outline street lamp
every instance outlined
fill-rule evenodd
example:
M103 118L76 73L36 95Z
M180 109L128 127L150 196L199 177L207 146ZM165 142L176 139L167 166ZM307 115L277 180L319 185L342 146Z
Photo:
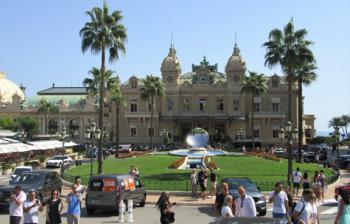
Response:
M99 140L101 136L101 131L100 129L96 129L96 124L97 123L93 122L89 125L91 126L86 126L85 134L85 138L89 140L90 140L90 145L93 145L94 139ZM90 146L90 177L92 176L93 168L93 147Z
M291 185L291 181L290 179L292 175L292 141L293 139L297 139L298 130L295 128L296 129L292 130L292 125L291 121L288 121L285 126L285 128L281 128L278 134L282 142L285 139L287 139L288 157L288 171L287 182L289 186Z
M61 123L61 128L60 139L62 142L62 152L64 155L65 147L65 143L67 139L66 133L66 129L64 120L62 120Z
M339 127L335 127L334 130L333 137L334 135L336 147L337 153L337 170L339 173L340 168L339 159L339 138L340 136Z

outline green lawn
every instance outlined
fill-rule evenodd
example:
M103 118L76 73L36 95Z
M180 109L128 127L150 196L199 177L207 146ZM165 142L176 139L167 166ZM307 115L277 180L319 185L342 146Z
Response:
M109 159L104 161L104 173L127 173L130 165L133 164L139 168L141 179L145 182L147 189L162 190L190 190L190 186L188 182L189 178L190 170L179 170L167 169L168 165L178 158L177 156L163 155L149 155L132 158L122 159L123 160ZM217 172L219 180L226 177L248 177L264 190L271 190L275 181L286 181L287 165L287 160L283 160L280 162L273 161L260 158L243 156L220 156L211 158L219 165L219 169ZM82 180L86 183L90 173L90 164L85 164L81 166L73 168L66 172L67 174L72 176L79 175L83 177ZM315 170L321 170L319 166L311 164L293 164L293 168L299 166L302 172L307 171L311 177ZM327 177L331 176L331 170L325 169L326 178ZM94 173L97 169L96 161L93 165Z

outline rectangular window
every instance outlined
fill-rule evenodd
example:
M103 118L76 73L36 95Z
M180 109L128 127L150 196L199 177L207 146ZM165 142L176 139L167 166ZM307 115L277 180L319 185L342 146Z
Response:
M199 108L201 112L206 112L207 110L207 99L203 99L203 98L199 100Z
M219 112L223 112L224 110L224 99L222 98L218 98L216 101L216 111Z
M154 137L154 128L148 128L148 137L152 137L150 136Z
M278 88L278 80L277 79L273 79L272 82L272 88Z
M272 111L275 112L279 112L279 103L272 103Z
M275 129L272 131L273 138L279 138L279 130Z
M132 137L136 137L137 136L137 132L136 127L131 127L130 130L130 136Z
M131 83L131 87L132 89L136 89L137 87L137 81L132 81Z
M235 112L239 111L240 109L240 99L234 99L233 104L233 108Z
M253 132L254 138L259 138L260 136L260 130L258 129L254 129L254 134Z
M135 99L131 99L130 102L130 111L133 112L137 112L137 100Z
M254 103L254 112L259 112L260 110L260 103Z
M191 100L189 98L185 98L184 100L183 98L183 112L190 112L191 108Z

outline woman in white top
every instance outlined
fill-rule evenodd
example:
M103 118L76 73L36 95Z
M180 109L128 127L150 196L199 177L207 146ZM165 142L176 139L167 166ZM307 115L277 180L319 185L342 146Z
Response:
M312 210L311 217L311 224L320 224L319 212L318 209L317 205L316 200L317 199L315 194L312 194L310 203L311 207L311 212Z
M221 209L221 216L225 218L235 217L234 216L232 210L233 199L231 195L226 195L224 199L223 207Z

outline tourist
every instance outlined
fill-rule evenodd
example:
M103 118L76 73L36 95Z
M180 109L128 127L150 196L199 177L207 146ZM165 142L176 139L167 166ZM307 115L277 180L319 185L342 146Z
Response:
M312 210L310 202L312 197L313 192L312 191L311 189L307 189L303 191L301 199L298 201L294 209L292 216L296 223L305 224L310 224L312 219Z
M205 199L206 195L207 186L208 180L208 172L206 168L204 171L203 179L204 177L203 182L203 188L201 190L202 198Z
M242 147L242 152L245 153L247 148L246 147L244 144Z
M196 197L197 195L197 182L196 175L196 171L197 170L193 169L190 175L190 179L192 188L192 197Z
M59 197L59 193L58 190L54 190L51 192L51 196L49 200L45 203L42 205L46 206L46 224L58 224L62 223L61 218L61 213L64 207L64 205L62 201Z
M301 182L303 186L303 190L310 189L310 182L311 182L308 176L308 173L306 172L305 171L302 179Z
M139 170L135 165L134 167L134 176L137 178L139 178Z
M324 201L324 195L327 185L326 178L323 170L320 171L320 176L319 181L321 185L321 198L323 204Z
M311 207L311 224L320 224L320 220L319 213L317 205L316 200L317 199L315 194L312 194L310 203Z
M201 168L201 170L198 174L198 180L200 187L201 193L200 195L204 200L206 195L207 179L207 174L206 170L203 169L205 168Z
M210 179L211 183L211 185L210 196L208 197L215 196L216 194L216 190L217 180L217 176L214 169L211 169Z
M80 176L76 176L75 179L74 185L75 184L77 188L76 191L82 195L80 196L83 196L86 190L86 187L85 186L81 184L81 180Z
M246 191L244 187L242 186L241 185L238 189L238 190L240 197L237 199L236 204L236 213L235 213L237 217L255 217L256 215L256 209L254 200L251 196L247 195L246 196Z
M214 210L217 215L220 214L221 214L221 209L223 205L226 194L227 196L229 192L228 189L228 184L226 183L222 183L221 185L221 189L219 194L216 197L214 206Z
M172 207L177 203L171 203L169 197L169 193L167 192L162 192L156 204L156 206L160 211L160 220L161 224L168 224L174 222L174 214L176 214L172 211Z
M317 203L319 203L321 198L321 190L320 175L318 171L315 171L315 173L313 179L312 189L315 194L317 199Z
M28 199L23 203L24 219L24 224L38 224L38 212L41 211L42 211L42 206L39 200L36 199L36 193L34 190L30 190L28 194Z
M283 188L283 186L281 182L277 182L275 185L275 191L270 193L269 196L269 203L273 203L273 207L272 212L273 218L278 218L284 220L289 218L288 213L289 215L289 210L288 199L287 194L282 190Z
M349 194L343 189L339 189L339 194L341 197L338 204L338 212L335 219L334 224L346 224L350 223L350 201Z
M293 200L293 193L291 191L289 186L287 184L285 187L284 185L284 190L286 194L288 199L288 203L289 209L288 215L290 218L292 214L291 213L291 208L292 208L294 203Z
M72 186L72 191L67 195L66 200L68 205L67 216L67 223L70 224L79 224L80 220L80 215L81 211L80 206L81 201L82 201L80 193L77 192L77 186L75 185Z
M135 176L134 169L134 165L130 165L130 167L129 172L128 170L129 175Z
M19 185L18 184L15 188L15 190L14 194L11 194L10 201L9 214L10 212L10 224L19 224L21 220L23 213L23 203L27 198L26 194L23 191L21 186Z
M227 218L234 217L234 213L233 213L232 209L234 202L233 197L230 195L226 195L224 199L223 205L221 209L221 213L220 211L222 217Z
M293 194L297 196L298 196L299 192L300 185L302 174L300 171L299 167L298 166L295 172L294 170L293 177Z

